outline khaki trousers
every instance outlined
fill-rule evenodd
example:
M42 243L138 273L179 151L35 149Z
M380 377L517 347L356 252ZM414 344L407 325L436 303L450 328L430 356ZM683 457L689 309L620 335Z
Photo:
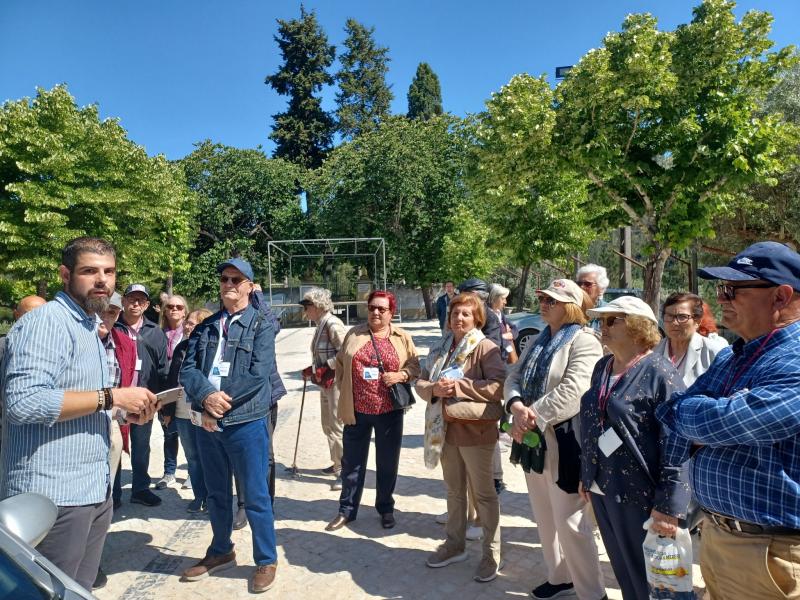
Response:
M119 466L123 449L123 441L118 420L111 418L110 435L109 465L110 471L110 484L112 487Z
M499 566L501 543L499 521L499 501L494 487L493 468L494 444L477 446L468 446L460 447L445 443L443 447L441 458L444 479L447 489L448 520L446 526L446 545L460 552L465 549L468 505L467 498L468 478L473 493L478 517L484 532L482 545L484 557L491 557Z
M542 474L533 472L525 474L529 497L541 544L547 571L547 581L555 585L573 582L577 597L581 600L597 600L606 595L599 563L598 552L591 526L584 521L590 517L584 513L586 505L579 495L566 493L557 486L549 469L545 468Z
M335 470L338 474L341 470L341 463L343 452L343 444L342 440L343 432L343 424L338 419L337 415L339 396L338 386L333 385L327 389L323 388L320 389L320 399L321 421L322 429L328 443L330 455Z
M758 535L729 530L714 523L710 518L706 517L703 522L700 558L701 570L711 600L751 600L800 599L800 535Z

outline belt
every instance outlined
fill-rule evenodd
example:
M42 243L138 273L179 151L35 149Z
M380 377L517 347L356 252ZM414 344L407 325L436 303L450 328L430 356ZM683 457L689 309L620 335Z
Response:
M744 521L739 520L708 511L704 511L713 522L718 526L727 530L750 534L785 535L793 535L800 536L800 529L796 529L780 526L765 526Z

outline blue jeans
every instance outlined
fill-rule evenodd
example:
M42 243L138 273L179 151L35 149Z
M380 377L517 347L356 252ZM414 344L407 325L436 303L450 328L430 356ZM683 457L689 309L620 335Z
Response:
M189 475L192 485L193 494L195 499L205 501L207 496L207 492L202 465L200 459L197 443L197 437L202 428L193 425L190 419L179 418L175 417L172 422L175 423L181 444L183 447L187 462Z
M175 474L177 466L177 461L179 440L179 436L175 422L177 418L173 417L168 426L164 426L163 420L161 424L164 435L163 449L164 457L164 474Z
M274 527L274 517L267 485L270 440L265 417L256 420L224 427L222 431L210 432L198 427L197 442L207 490L207 503L213 534L212 542L207 551L207 555L225 555L233 549L231 538L233 521L232 502L232 468L243 488L246 515L252 531L254 561L257 566L277 563L276 539Z
M131 424L130 429L130 450L132 470L132 494L149 489L151 481L148 471L150 454L150 438L152 427L152 420L144 425Z

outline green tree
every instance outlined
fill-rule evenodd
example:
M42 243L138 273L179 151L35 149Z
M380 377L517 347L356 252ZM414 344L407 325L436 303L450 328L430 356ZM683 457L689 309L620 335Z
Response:
M39 89L35 98L6 102L0 111L0 269L12 284L6 292L18 297L36 290L40 294L59 287L57 270L63 246L73 238L86 235L106 237L116 245L120 285L136 280L150 284L163 283L166 277L188 270L187 254L193 235L193 201L181 171L162 156L148 157L144 149L131 141L116 119L99 120L97 106L79 107L63 85L49 90Z
M418 65L415 76L409 88L407 97L408 101L408 118L425 120L443 114L441 90L438 76L427 63L423 62Z
M452 215L466 194L462 176L465 165L466 150L463 139L456 130L457 121L450 117L434 118L428 121L410 120L403 117L393 117L385 121L381 127L335 149L313 178L310 188L320 202L317 230L332 236L384 237L387 245L387 266L392 280L405 279L407 284L422 287L426 305L430 306L431 285L442 271L442 243L452 226ZM473 252L475 240L463 239L461 243L462 252Z
M793 135L792 129L773 115L760 113L760 107L781 72L792 62L791 49L769 52L772 44L767 37L772 19L768 13L750 11L737 24L733 11L734 3L726 0L707 0L694 9L692 21L672 31L658 31L655 18L646 13L627 16L621 32L606 35L604 46L585 55L558 88L558 131L574 166L592 182L591 193L599 227L629 224L643 231L646 241L645 299L654 307L658 302L664 265L674 250L683 250L700 238L713 238L713 218L726 208L728 193L759 181L768 181L785 167L781 158Z
M469 181L471 193L481 199L483 218L494 232L493 243L505 248L511 263L522 269L522 280L518 288L517 306L523 306L528 274L534 261L557 259L583 250L593 237L586 218L585 207L587 200L586 181L574 172L554 144L556 114L553 105L553 92L543 77L537 78L523 74L516 76L487 102L485 111L479 115L474 128L474 140Z
M336 95L337 107L338 127L343 138L350 139L373 129L388 116L393 95L385 80L385 76L388 71L388 48L378 46L373 38L374 28L367 28L353 19L348 19L345 28L347 35L344 44L347 50L339 57L342 67L336 77L340 90Z
M273 156L288 160L307 169L317 168L331 147L335 126L334 120L321 106L321 99L317 95L325 85L333 85L334 79L327 71L335 57L335 47L328 44L327 37L318 22L314 11L307 13L302 5L300 19L286 20L278 19L278 34L274 38L278 44L284 62L276 73L266 77L265 82L279 94L289 97L287 111L274 115L273 130L269 137L277 144Z
M186 175L187 182L198 198L198 234L190 254L193 269L182 276L179 282L182 290L197 296L214 294L218 288L215 269L218 263L233 255L239 255L250 261L260 277L267 276L267 241L274 239L290 239L302 236L306 224L295 185L300 175L300 167L284 160L267 158L260 149L237 149L205 141L196 145L196 150L180 161Z

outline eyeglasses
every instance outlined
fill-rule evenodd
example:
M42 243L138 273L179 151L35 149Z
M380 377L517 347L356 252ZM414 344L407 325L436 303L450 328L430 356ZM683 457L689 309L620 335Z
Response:
M680 324L685 324L693 318L691 314L681 313L672 314L668 313L664 313L663 318L665 323L676 322Z
M583 280L585 281L578 281L576 282L579 287L584 288L591 288L597 284L596 282L588 281Z
M240 285L244 281L246 281L246 278L237 276L231 277L221 275L219 278L220 283L225 284L229 282L236 286Z
M379 306L375 305L368 305L368 312L373 312L377 311L382 315L387 312L391 309L388 307Z
M716 287L716 292L718 300L733 301L735 298L736 290L743 289L758 289L779 287L775 284L769 283L764 283L760 284L746 284L734 286L729 284L718 284Z
M542 296L537 296L540 306L546 306L551 308L557 304L558 304L558 300L546 295L540 295Z
M601 323L602 323L608 328L612 328L617 321L625 321L625 317L615 316L609 316L600 318Z
M182 305L172 304L168 304L164 307L169 310L185 310L185 307Z
M145 298L127 298L126 300L129 305L143 305L149 303L149 300Z

